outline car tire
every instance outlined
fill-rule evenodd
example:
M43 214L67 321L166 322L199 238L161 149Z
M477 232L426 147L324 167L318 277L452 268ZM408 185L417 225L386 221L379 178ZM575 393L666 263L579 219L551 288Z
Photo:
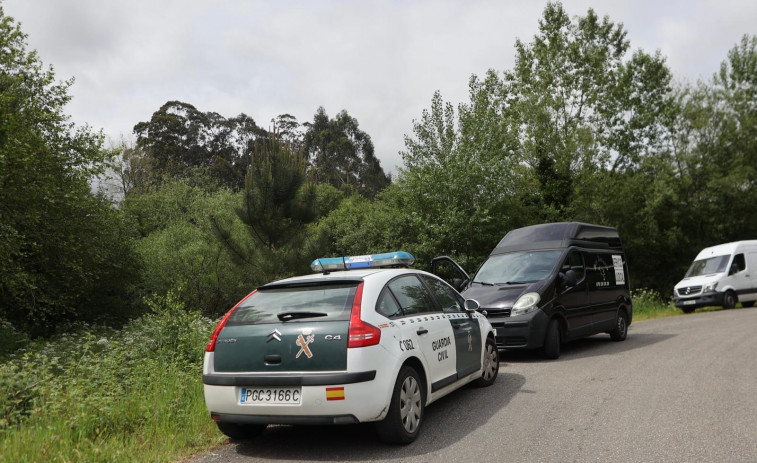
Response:
M741 303L742 305L742 307L746 308L753 307L755 303L755 301L745 301Z
M726 309L732 309L735 307L737 300L736 294L733 291L729 290L724 294L723 299L723 308Z
M419 435L423 422L425 407L425 389L415 369L409 366L403 366L399 373L394 387L388 414L383 420L376 423L376 430L379 437L383 442L394 444L408 444L414 441Z
M265 429L268 426L264 424L243 424L223 422L216 422L218 429L225 435L232 439L239 440L249 439L260 435Z
M478 387L487 387L492 385L495 381L498 375L499 367L499 356L497 346L493 338L487 338L482 361L482 376L474 381L473 384Z
M615 328L609 333L612 340L617 342L625 340L627 336L627 332L628 328L627 323L627 317L625 313L626 312L619 308Z
M547 359L555 359L559 358L560 354L561 335L558 321L556 319L552 319L549 323L546 333L543 349L543 356Z

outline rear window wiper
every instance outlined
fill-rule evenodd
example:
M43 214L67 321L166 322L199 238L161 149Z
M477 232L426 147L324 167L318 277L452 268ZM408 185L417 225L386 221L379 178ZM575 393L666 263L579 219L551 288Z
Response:
M278 320L285 321L304 318L311 318L328 316L328 314L321 312L299 311L291 311L289 312L282 312L277 314Z

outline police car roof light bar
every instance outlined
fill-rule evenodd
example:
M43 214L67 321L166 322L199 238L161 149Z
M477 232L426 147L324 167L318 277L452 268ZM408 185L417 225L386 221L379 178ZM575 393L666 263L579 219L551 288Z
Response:
M409 253L402 251L395 252L357 256L351 256L328 258L321 258L314 260L311 264L311 269L315 272L323 272L356 269L394 267L408 267L414 263L414 257Z

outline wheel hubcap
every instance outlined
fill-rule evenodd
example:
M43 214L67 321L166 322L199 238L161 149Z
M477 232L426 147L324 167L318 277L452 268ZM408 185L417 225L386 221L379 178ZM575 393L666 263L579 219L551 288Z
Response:
M412 377L407 377L403 382L400 393L400 414L403 425L405 429L408 433L414 433L418 428L421 418L421 402L422 398L418 382Z
M489 344L486 345L487 349L484 358L484 366L483 377L485 380L489 380L493 378L496 371L496 365L497 361L495 348Z

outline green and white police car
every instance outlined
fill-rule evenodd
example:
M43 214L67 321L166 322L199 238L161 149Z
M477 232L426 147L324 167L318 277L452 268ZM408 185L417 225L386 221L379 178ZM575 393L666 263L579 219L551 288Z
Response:
M316 259L311 266L318 274L289 278L264 285L247 296L226 314L215 329L206 348L203 372L204 394L208 410L222 432L233 438L245 438L261 433L268 424L318 425L375 422L379 437L387 443L410 443L417 437L423 424L425 406L470 382L480 386L492 385L498 375L499 363L494 331L485 317L477 312L478 304L473 300L465 300L457 291L435 275L407 267L414 262L414 257L404 251L377 255Z

